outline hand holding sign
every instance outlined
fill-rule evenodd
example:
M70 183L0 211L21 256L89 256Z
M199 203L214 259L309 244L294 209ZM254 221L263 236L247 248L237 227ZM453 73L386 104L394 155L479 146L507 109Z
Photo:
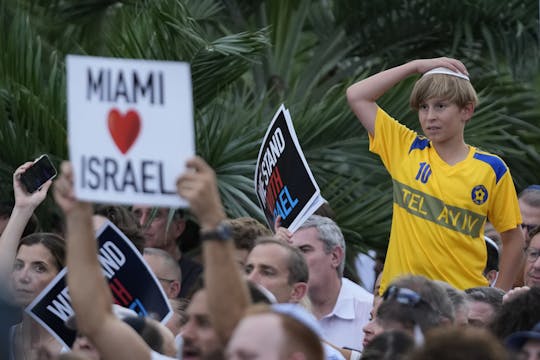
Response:
M275 221L274 228L275 236L281 240L285 242L290 242L292 235L292 233L286 228L281 226L282 219L281 216L277 216Z
M79 204L84 204L77 201L75 197L73 186L73 173L71 163L67 161L63 161L61 165L61 171L54 184L53 196L57 204L65 214L69 213ZM87 206L90 207L89 203Z
M191 210L198 220L202 229L214 229L226 216L222 206L217 186L215 173L211 167L200 157L194 157L186 162L187 169L194 171L189 171L184 174L178 179L177 184L178 194L189 202Z

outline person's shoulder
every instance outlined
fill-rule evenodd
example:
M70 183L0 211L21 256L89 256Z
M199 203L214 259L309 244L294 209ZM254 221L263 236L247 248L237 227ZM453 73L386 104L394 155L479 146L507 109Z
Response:
M500 157L491 153L477 149L478 148L473 148L474 153L473 154L473 159L474 159L488 165L491 169L496 177L497 183L508 171L508 167Z

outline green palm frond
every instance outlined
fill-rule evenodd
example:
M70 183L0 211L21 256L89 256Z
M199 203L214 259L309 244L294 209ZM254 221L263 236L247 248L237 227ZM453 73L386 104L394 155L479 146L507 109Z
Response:
M538 180L535 170L540 166L540 86L537 2L530 0L493 1L489 0L417 0L343 1L305 0L296 1L234 0L123 0L5 0L0 5L0 43L4 49L0 56L0 140L3 146L0 168L2 198L11 195L11 175L15 166L43 152L51 153L56 160L66 157L64 56L68 53L180 61L191 63L194 96L197 151L216 169L220 192L229 216L250 215L264 221L253 187L254 166L262 138L275 111L282 102L289 108L300 143L323 194L333 208L353 252L384 248L388 237L392 202L391 181L379 159L368 151L368 137L346 103L344 89L353 82L390 67L418 57L453 56L463 60L482 101L466 130L467 142L501 156L510 167L518 190ZM418 130L417 116L408 106L409 93L416 78L411 76L383 96L378 102L386 111L410 127Z
M63 78L63 66L56 53L44 53L41 38L31 31L28 16L22 13L15 13L11 19L8 30L0 34L0 43L4 44L3 51L0 55L0 138L3 145L3 155L0 161L0 166L3 178L11 179L11 174L18 165L43 153L50 153L56 160L66 155L66 134L64 118L65 90ZM7 187L7 194L3 189L2 196L6 196L12 192L10 182Z

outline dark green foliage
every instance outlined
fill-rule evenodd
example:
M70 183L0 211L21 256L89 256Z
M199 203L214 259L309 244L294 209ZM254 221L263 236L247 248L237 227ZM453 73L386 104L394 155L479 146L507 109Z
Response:
M131 0L117 1L95 0L4 0L0 6L0 140L3 149L0 159L1 199L11 197L11 175L18 165L44 152L50 153L57 163L67 157L64 57L69 53L120 57L186 61L192 64L197 150L216 170L225 207L230 216L250 215L263 219L253 189L254 167L260 144L272 115L283 101L289 109L303 149L324 197L329 201L346 236L352 253L370 248L384 249L388 236L392 200L390 179L379 160L369 152L367 135L349 109L344 96L346 87L355 81L386 68L420 57L453 56L463 60L480 95L481 103L466 130L466 141L501 156L510 167L518 190L540 179L540 143L538 3L534 1L448 0L312 1L184 0ZM380 103L391 114L413 128L417 128L416 115L408 108L408 94L415 78L410 78L384 96ZM48 201L38 213L45 225L53 223Z

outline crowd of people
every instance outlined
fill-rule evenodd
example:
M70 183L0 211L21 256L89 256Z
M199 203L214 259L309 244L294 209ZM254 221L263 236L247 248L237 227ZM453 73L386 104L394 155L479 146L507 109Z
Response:
M135 204L130 207L92 204L77 200L73 186L74 173L70 163L65 161L57 178L44 184L39 190L28 194L18 178L33 164L29 161L17 168L13 175L14 205L0 209L0 273L2 288L3 355L10 359L229 359L236 360L259 359L540 359L540 185L531 185L517 195L509 169L500 158L464 143L463 133L474 112L478 100L464 65L456 59L440 58L413 61L371 76L351 86L346 93L349 105L369 134L370 150L379 155L392 178L394 199L392 225L386 259L373 287L366 288L345 276L346 242L327 205L315 212L293 233L280 226L279 217L272 231L253 218L227 219L212 168L199 156L189 160L177 183L177 194L188 202L190 212L197 221L197 230L189 232L184 210L151 207ZM136 247L156 278L175 313L164 323L116 305L99 263L95 232L106 219L115 224ZM75 314L66 320L66 326L78 334L69 349L24 310L65 266L70 300ZM417 111L424 136L407 129L377 105L377 99L402 80L413 74L422 74L411 94L411 107ZM33 213L50 191L64 216L61 234L39 232L39 221ZM201 243L190 251L181 244L188 241Z

